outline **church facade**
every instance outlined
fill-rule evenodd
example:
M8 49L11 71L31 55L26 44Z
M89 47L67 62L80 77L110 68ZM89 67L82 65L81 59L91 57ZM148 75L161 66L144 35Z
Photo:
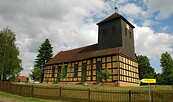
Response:
M49 61L46 63L46 67L44 70L44 82L57 82L67 84L88 83L93 84L95 83L103 85L118 86L139 86L139 82L138 84L139 79L138 64L137 59L135 54L134 41L134 34L133 32L134 26L129 22L121 15L117 13L114 13L108 17L98 23L97 22L98 28L98 43L96 44L91 45L75 49L60 52L56 55ZM100 77L99 78L99 73L103 72L105 71L108 73L109 77L108 79L104 79ZM61 76L62 71L65 72L65 77L62 78L62 74Z

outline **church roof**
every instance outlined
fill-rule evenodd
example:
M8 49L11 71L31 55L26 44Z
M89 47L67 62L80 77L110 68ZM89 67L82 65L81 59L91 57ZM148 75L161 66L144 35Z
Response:
M117 13L113 13L113 14L101 21L96 24L98 25L105 22L113 20L119 18L123 19L123 20L134 28L136 28L134 26L121 15Z
M119 53L121 51L122 47L111 48L107 49L97 50L97 44L93 44L93 45L82 47L66 51L62 51L60 52L56 55L49 61L46 63L47 65L52 64L63 63L68 62L81 60L95 57L103 56Z

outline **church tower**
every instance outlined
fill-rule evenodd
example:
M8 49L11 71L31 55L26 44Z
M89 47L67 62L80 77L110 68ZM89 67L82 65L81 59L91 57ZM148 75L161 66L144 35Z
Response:
M134 47L134 35L133 30L134 26L129 22L121 15L117 13L115 13L103 20L98 23L97 22L98 28L98 44L97 49L99 50L112 48L119 47L123 47L122 52L123 53L127 56L128 56L136 60L135 52Z

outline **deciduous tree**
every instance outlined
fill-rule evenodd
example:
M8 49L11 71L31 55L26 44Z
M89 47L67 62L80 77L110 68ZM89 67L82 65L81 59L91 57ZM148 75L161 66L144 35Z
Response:
M164 84L173 84L173 61L170 54L167 52L163 53L162 53L160 61L161 65L160 65L162 68L162 73L163 71L162 75L163 73L162 77L163 75Z
M0 32L0 73L1 81L13 81L19 74L23 69L21 65L21 59L19 59L19 52L18 47L17 47L15 42L16 40L16 36L14 32L7 27L8 28L6 28L1 31Z
M41 76L42 76L43 70L37 67L34 67L31 71L30 77L34 80L36 81L40 80Z
M147 56L138 55L137 57L138 61L139 74L139 78L141 79L148 78L154 78L155 77L155 73L154 68L151 67L150 64L149 60Z

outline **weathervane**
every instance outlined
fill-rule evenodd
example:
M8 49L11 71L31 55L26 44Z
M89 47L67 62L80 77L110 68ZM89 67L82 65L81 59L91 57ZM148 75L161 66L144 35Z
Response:
M116 9L118 13L118 9L116 5L116 1L115 3L115 11Z

